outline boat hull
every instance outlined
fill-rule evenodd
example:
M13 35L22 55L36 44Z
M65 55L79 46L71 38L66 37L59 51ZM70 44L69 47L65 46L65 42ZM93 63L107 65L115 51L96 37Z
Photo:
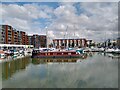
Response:
M82 54L78 54L78 53L74 51L75 52L71 51L72 52L68 51L69 52L66 51L64 52L42 52L32 53L32 56L30 57L35 58L77 58L82 57Z
M61 56L30 56L33 58L80 58L82 56L63 56L59 55Z

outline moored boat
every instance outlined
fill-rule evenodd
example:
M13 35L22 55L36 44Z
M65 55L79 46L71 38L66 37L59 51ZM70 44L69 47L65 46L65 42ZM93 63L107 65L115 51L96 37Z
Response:
M105 50L106 53L110 53L114 52L114 49L112 47L111 49L109 48Z
M81 50L71 51L43 51L37 50L33 50L32 54L32 58L77 58L82 57L82 53L83 54Z
M6 57L5 52L1 50L0 51L0 59L5 59Z
M99 53L100 52L104 52L105 50L105 48L101 47L102 48L98 48Z
M116 48L117 49L110 48L112 49L106 49L105 52L108 53L113 53L120 54L120 49Z
M11 55L14 59L15 58L19 55L19 52L15 49L11 50L10 49Z
M120 54L120 48L119 50L118 48L113 51L113 52L119 54Z

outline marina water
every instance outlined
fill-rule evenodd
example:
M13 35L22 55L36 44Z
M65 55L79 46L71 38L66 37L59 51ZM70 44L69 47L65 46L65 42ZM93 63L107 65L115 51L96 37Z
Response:
M2 67L2 87L5 88L117 88L118 86L118 58L112 58L107 55L108 54L102 53L87 53L86 57L84 58L77 58L79 59L74 58L68 59L64 58L58 59L33 59L29 57L26 57L18 59L11 60L4 62L0 63L0 64Z

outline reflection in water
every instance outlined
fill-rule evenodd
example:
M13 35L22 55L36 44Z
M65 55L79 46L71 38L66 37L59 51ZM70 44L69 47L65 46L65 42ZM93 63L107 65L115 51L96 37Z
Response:
M101 54L99 51L98 55L101 55L112 58L113 60L113 58L116 59L120 59L120 55L115 53L106 53L102 52Z
M2 69L3 83L3 87L8 88L12 87L13 88L45 88L43 87L50 88L79 88L83 87L90 88L98 88L111 87L116 88L118 84L118 80L117 65L118 65L116 60L112 59L100 54L101 53L95 54L97 53L86 53L83 58L78 58L80 59L75 58L69 59L65 59L61 58L57 59L37 59L25 58L11 61L2 63Z
M87 59L88 55L90 57L92 57L94 53L88 53L84 54L81 58L58 58L50 59L52 58L45 59L47 58L43 59L37 58L36 59L32 59L32 63L37 65L40 64L44 64L52 62L53 63L58 62L59 63L63 63L67 62L68 63L69 62L70 63L79 61L80 59L83 60Z
M2 75L3 81L5 79L9 79L13 74L20 71L21 70L26 68L28 64L30 64L31 61L30 61L28 57L24 58L23 58L16 60L12 60L8 62L4 62L2 65ZM57 59L42 59L36 58L38 59L32 59L32 64L36 65L41 64L45 64L50 62L54 62L52 63L57 62L70 62L68 63L73 62L77 62L78 58L65 59L61 58ZM89 54L85 54L81 59L86 59Z
M42 64L46 63L44 64L48 63L53 62L51 63L60 62L58 63L62 62L60 63L65 62L63 63L67 62L71 63L72 62L77 62L78 59L74 58L70 58L72 59L32 59L32 63L35 64Z
M21 70L25 69L26 67L30 62L30 60L26 57L27 58L23 58L16 60L14 60L7 62L2 63L2 78L3 80L6 79L10 78L13 74L20 71Z

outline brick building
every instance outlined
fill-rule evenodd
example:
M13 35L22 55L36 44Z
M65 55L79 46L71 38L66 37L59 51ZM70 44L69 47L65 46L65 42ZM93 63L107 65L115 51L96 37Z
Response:
M29 36L25 33L27 32L21 31L19 31L12 27L13 26L7 25L0 25L0 44L11 44L26 45L34 45L35 48L44 47L48 46L46 44L46 35L35 35Z
M31 39L31 44L34 45L35 48L40 48L41 47L42 48L47 46L46 43L46 35L38 35L36 34L32 36Z
M18 41L18 33L16 29L15 28L12 32L12 37L13 35L12 39L12 43L15 44L19 44Z
M9 25L0 25L0 43L3 44L14 44L25 45L29 44L28 38L28 34L27 36L26 33L22 31L17 31L16 29Z
M39 48L40 46L40 42L39 35L35 34L37 35L33 35L31 39L32 43L32 44L35 48Z
M28 36L29 35L25 35L25 45L29 45L29 41L30 43Z
M22 31L20 31L21 40L21 44L24 45L26 45L26 33Z
M29 41L28 45L32 45L32 36L28 36L28 43Z
M11 35L13 35L13 28L11 26L7 25L2 25L0 26L1 28L0 27L1 34L1 38L0 42L3 44L13 44L13 39L11 38L15 37Z
M4 32L5 34L5 29L2 28L2 25L0 25L0 43L3 44L4 44L5 40L4 38L5 36Z
M47 39L46 35L41 35L39 36L40 42L40 47L47 47L47 42L46 44Z

